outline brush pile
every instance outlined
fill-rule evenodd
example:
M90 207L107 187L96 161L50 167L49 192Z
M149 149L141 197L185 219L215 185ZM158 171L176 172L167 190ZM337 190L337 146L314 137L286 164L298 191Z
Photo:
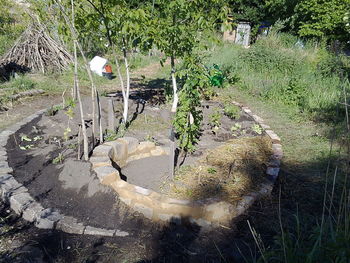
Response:
M0 60L0 64L4 66L9 65L7 64L15 65L19 68L25 68L33 72L40 72L44 73L51 72L62 72L72 61L72 56L66 51L64 47L51 38L42 26L35 23L26 29L13 46Z

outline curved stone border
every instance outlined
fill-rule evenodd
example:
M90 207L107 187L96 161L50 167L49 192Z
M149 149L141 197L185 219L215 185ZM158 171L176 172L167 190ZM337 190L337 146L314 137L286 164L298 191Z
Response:
M41 110L10 127L0 133L0 195L4 201L9 203L11 208L26 221L33 222L38 228L45 229L55 229L72 234L78 234L93 235L115 237L124 237L129 235L130 233L114 229L114 230L92 227L79 222L76 218L64 215L51 208L46 209L29 194L28 189L18 182L12 175L13 169L8 165L7 158L7 154L5 147L10 136L12 135L22 127L41 115L47 110Z
M270 126L265 124L263 119L256 115L247 107L233 101L233 104L240 107L243 111L253 118L265 131L267 135L271 138L273 155L271 157L266 172L269 179L268 183L262 184L258 191L249 193L242 197L242 199L234 205L216 198L209 198L195 201L170 198L155 191L131 184L121 179L119 173L112 165L112 161L120 167L125 166L129 161L152 156L152 152L156 146L150 142L143 142L139 143L137 139L130 137L124 137L112 142L108 142L96 147L90 160L99 179L102 184L111 186L117 192L120 200L133 209L141 213L147 218L157 221L174 221L181 224L181 218L187 218L191 221L203 226L212 225L228 225L232 219L242 214L259 198L271 193L274 183L278 176L281 158L283 157L283 153L280 138L271 130Z

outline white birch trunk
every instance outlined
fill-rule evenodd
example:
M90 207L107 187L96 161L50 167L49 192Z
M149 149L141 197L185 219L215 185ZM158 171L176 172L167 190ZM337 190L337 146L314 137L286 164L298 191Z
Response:
M129 67L126 50L125 44L125 40L123 38L123 44L124 44L123 48L123 52L124 60L126 71L126 90L124 100L124 101L123 117L125 125L127 122L128 110L128 106L130 87L130 72Z
M174 56L171 56L171 74L173 90L173 102L171 110L171 112L175 113L177 109L178 101L177 84L175 73L175 61Z

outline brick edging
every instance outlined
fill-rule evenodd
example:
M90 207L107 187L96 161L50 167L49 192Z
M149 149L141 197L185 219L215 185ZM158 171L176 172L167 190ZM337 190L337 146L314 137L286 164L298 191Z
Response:
M81 223L76 218L62 214L53 208L45 208L30 195L27 188L17 181L12 174L14 170L8 165L7 158L7 154L5 147L10 136L12 135L22 127L41 115L48 110L40 110L8 128L0 132L0 195L3 200L8 203L13 211L27 221L34 223L35 226L42 229L53 229L60 230L66 233L114 237L124 237L130 234L127 232L116 229L110 229L98 228Z

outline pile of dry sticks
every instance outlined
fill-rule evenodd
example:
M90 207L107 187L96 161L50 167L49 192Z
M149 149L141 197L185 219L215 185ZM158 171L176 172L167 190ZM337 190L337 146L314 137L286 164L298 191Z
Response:
M66 51L64 47L51 38L45 30L44 27L36 23L34 23L26 29L13 46L0 60L0 64L6 65L10 63L30 69L33 72L42 72L42 73L63 71L72 61L72 56Z

